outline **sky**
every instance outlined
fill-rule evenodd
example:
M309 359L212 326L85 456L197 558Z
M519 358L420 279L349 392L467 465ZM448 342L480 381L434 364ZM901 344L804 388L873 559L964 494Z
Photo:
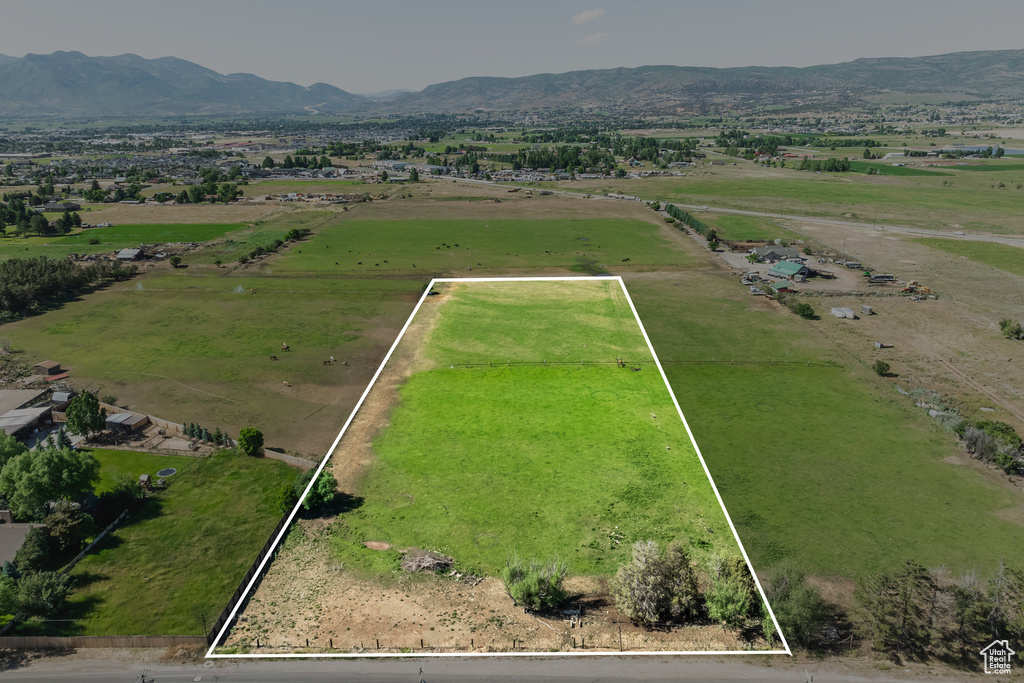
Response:
M634 1L576 0L277 0L0 0L0 53L13 57L73 49L94 57L131 53L150 58L175 55L222 73L242 72L303 85L325 82L351 92L370 93L394 89L420 89L430 84L472 76L522 76L539 73L663 64L690 66L803 66L841 62L863 57L907 57L971 50L1024 48L1024 3L1020 0L767 0L644 0Z

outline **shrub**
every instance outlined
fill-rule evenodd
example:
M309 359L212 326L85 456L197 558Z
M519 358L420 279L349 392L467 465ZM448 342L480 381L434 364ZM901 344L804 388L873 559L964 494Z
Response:
M277 498L277 507L282 514L286 514L293 509L298 499L298 496L295 491L294 485L286 482L280 486Z
M1005 319L1000 321L999 326L1005 337L1009 339L1024 339L1024 329L1021 324L1010 319Z
M889 375L890 369L889 364L884 361L880 360L876 360L872 366L872 370L878 375L884 377Z
M316 510L322 506L330 503L334 500L336 492L337 482L335 478L331 472L328 470L321 473L313 487L310 490L303 502L303 508L308 511Z
M20 573L27 574L44 571L55 568L56 562L56 549L54 540L45 527L37 527L31 529L26 536L25 541L15 555L14 563Z
M705 597L708 616L728 628L738 629L745 625L747 617L754 613L760 614L760 602L756 587L743 559L737 556L727 559L716 558L712 561L711 576L711 587Z
M239 448L248 456L254 456L258 455L264 444L264 437L261 431L256 428L251 427L245 428L239 431L238 444Z
M532 558L527 565L514 554L507 561L506 566L502 572L502 577L506 590L516 605L535 610L558 607L565 599L566 593L562 586L568 571L567 565L559 560L544 563Z
M773 575L767 586L767 596L783 633L790 644L806 648L811 648L828 615L828 609L818 590L807 583L803 573L790 567L782 567Z
M177 268L180 264L182 260L180 256L176 255L171 256L169 260L170 264L173 268Z
M18 609L30 616L45 616L53 614L61 609L70 590L70 577L53 572L44 571L28 575L18 581Z
M611 592L620 611L634 622L652 624L662 621L692 619L699 614L701 603L696 574L685 546L677 541L671 542L663 555L654 540L634 543L631 561L620 568L611 582Z

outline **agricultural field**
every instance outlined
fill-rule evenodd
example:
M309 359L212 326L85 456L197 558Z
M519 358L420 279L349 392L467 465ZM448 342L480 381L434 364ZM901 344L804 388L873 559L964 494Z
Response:
M295 476L295 470L280 462L252 458L239 462L244 456L224 451L204 458L160 456L124 451L97 450L92 452L101 464L101 481L96 490L102 491L116 475L155 474L157 470L172 466L179 471L168 478L168 489L156 492L140 513L135 513L72 571L75 588L64 610L49 621L29 620L18 628L17 635L163 635L167 634L202 635L217 617L258 551L281 517L273 502L273 492Z
M1016 170L1014 161L1005 160L998 169L986 172L962 171L959 166L936 169L934 175L868 176L857 173L815 173L790 169L771 169L740 161L736 167L703 165L676 177L654 177L639 179L533 183L529 186L599 193L614 192L679 203L828 218L846 218L936 229L960 229L1001 234L1024 232L1024 221L1018 209L1024 194L1024 171ZM932 173L931 169L907 167L911 170Z
M720 239L739 241L745 241L783 239L793 239L798 236L791 231L778 225L776 221L753 216L705 213L699 214L701 219L715 229Z
M942 251L1016 275L1024 277L1024 250L1013 246L995 243L962 241L933 238L921 238L913 241Z
M831 340L840 324L825 319L810 323L757 299L736 297L735 283L718 269L675 274L661 279L625 276L636 305L756 570L768 573L786 562L804 567L810 574L840 583L913 556L927 566L945 565L954 571L994 568L1001 559L1019 567L1024 561L1020 492L969 464L970 460L956 447L954 437L892 386ZM679 296L678 291L694 291L699 285L702 296ZM726 362L672 363L676 359ZM829 304L812 301L816 309Z
M377 638L391 643L414 636L446 642L477 631L476 640L498 649L510 632L500 627L481 633L493 621L519 621L496 577L511 557L565 560L581 601L606 600L604 582L627 559L634 541L684 539L699 566L716 556L740 556L739 548L617 280L557 282L438 283L427 300L328 465L350 500L342 514L297 523L227 645L245 648L250 637L261 634L281 647L299 634L321 642L328 633L345 648L354 646L353 638ZM437 551L455 558L454 573L481 577L487 598L449 577L402 574L400 551L415 548ZM407 610L392 613L381 605L351 597L352 582L405 594L421 621L408 625ZM533 649L564 648L568 632L561 620L540 612L549 632L534 626L518 634ZM313 583L292 565L323 554L342 571L318 575ZM314 616L297 625L290 616L308 610L303 600L288 600L300 582L322 598ZM706 637L702 626L653 637L654 649L667 649L674 638ZM431 614L442 594L460 618L449 632L447 612ZM607 628L610 619L589 611L595 629ZM728 640L709 643L710 649L731 649Z

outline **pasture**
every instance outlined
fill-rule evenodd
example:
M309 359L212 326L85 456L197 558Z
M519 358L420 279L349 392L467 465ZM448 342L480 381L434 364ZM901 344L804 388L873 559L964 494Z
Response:
M720 239L740 241L754 240L791 239L795 238L796 234L789 230L781 227L774 221L754 216L703 213L698 216L715 229Z
M338 519L333 547L346 566L367 571L386 569L361 543L381 540L399 547L423 547L453 555L462 568L495 575L513 552L525 557L564 558L574 574L608 575L626 558L633 541L685 539L700 559L714 552L739 554L732 534L626 302L616 281L471 283L438 286L447 302L428 300L421 312L437 322L419 349L399 351L422 356L422 366L405 380L385 429L373 440L374 463L364 472L353 492L363 500L361 506ZM501 366L509 359L570 363L566 365ZM639 372L615 365L617 356L643 364ZM495 363L495 367L451 367L464 362ZM352 458L344 439L334 458ZM580 360L604 362L600 365L573 365Z
M999 269L1012 274L1024 277L1024 250L1018 247L998 243L962 241L937 238L919 238L912 241L958 256Z
M691 271L659 280L627 279L634 301L661 359L797 361L797 365L666 364L666 372L755 567L761 572L782 561L797 563L818 576L856 578L881 566L893 567L909 556L931 567L945 564L954 570L991 569L1003 558L1019 567L1024 561L1024 529L1019 521L1020 499L1012 492L949 458L958 450L952 438L891 386L817 332L827 321L808 322L751 297L738 296L734 281L720 273ZM701 296L680 296L696 289L699 282ZM815 367L813 363L836 363L831 367Z
M364 219L348 214L335 214L308 243L291 249L277 260L277 269L290 272L317 273L379 274L394 271L427 273L500 269L569 269L585 257L612 267L628 259L630 264L677 265L681 254L666 243L657 223L631 219L582 217L578 218L500 218L497 213L481 210L480 218Z
M156 473L155 467L177 467L178 473L168 478L168 489L155 493L141 512L135 514L71 572L76 585L65 609L51 621L29 620L17 629L17 635L202 635L217 617L253 559L281 517L274 504L274 494L282 482L290 481L297 471L280 462L253 458L222 451L206 458L166 457L129 452L97 450L93 453L100 461L105 482L111 473Z

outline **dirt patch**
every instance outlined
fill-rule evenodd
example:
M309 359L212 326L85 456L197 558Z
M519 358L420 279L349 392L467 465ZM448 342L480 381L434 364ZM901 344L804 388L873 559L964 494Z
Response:
M364 546L372 550L384 551L392 548L391 544L385 542L375 541L368 541L363 543Z

